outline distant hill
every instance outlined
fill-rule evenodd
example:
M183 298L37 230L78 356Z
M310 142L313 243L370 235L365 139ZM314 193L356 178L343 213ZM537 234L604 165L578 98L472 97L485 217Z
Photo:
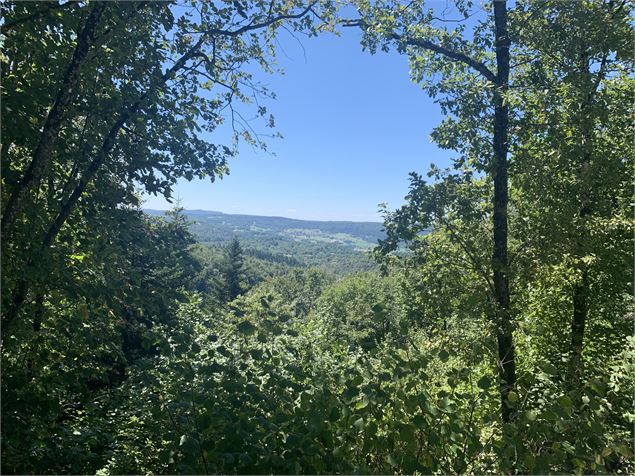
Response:
M316 242L329 242L354 247L367 248L375 246L378 240L385 237L382 223L376 222L330 221L302 220L283 217L276 217L222 213L222 212L198 210L184 210L185 215L193 222L191 231L204 241L223 241L230 240L235 236L245 235L249 237L266 236L272 236L296 239L303 239ZM164 211L147 209L143 211L150 215L162 215Z
M192 223L190 230L201 243L213 245L225 244L236 236L247 249L253 252L267 253L295 260L307 266L316 266L331 270L338 274L370 268L374 266L366 252L373 248L379 240L385 237L382 223L374 222L330 221L301 220L283 217L274 217L223 213L214 211L192 210L184 210L185 214ZM163 211L147 209L145 213L155 216L164 215Z

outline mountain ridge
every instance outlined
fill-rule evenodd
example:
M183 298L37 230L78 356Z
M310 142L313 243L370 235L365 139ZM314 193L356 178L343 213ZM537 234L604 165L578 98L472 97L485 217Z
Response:
M183 213L192 223L191 229L200 240L213 242L226 241L234 235L248 235L252 237L274 236L295 239L308 239L309 241L334 242L342 241L342 243L364 248L376 245L378 240L384 238L385 234L382 223L374 222L332 221L304 220L282 217L239 214L227 214L222 212L184 209ZM161 210L145 209L145 213L155 216L161 216L166 212Z
M296 222L325 223L339 223L364 224L383 225L383 223L378 221L369 221L365 220L361 221L349 220L323 220L307 219L287 217L278 215L257 215L241 213L229 213L212 210L194 209L184 209L183 211L188 215L203 215L207 214L212 215L238 217L245 217L266 218L287 220ZM143 211L151 215L161 215L170 210L163 210L148 208L142 208Z
M385 235L382 223L372 222L301 220L293 218L238 214L228 214L214 211L196 210L183 210L183 213L190 222L190 230L200 244L214 246L225 245L235 238L239 239L244 248L251 253L270 254L295 259L307 266L315 266L336 271L341 274L352 271L369 269L375 266L368 254ZM162 216L166 212L162 210L144 209L145 213L152 216Z

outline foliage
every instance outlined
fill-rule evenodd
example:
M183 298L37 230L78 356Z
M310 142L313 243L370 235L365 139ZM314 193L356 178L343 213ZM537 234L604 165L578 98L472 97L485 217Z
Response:
M393 46L410 58L413 76L448 114L432 138L457 154L453 170L432 168L427 178L413 172L404 205L386 213L383 225L304 221L175 210L151 216L138 209L138 190L170 196L177 179L222 176L237 143L214 136L226 119L247 142L260 142L247 124L238 124L253 92L269 94L253 81L253 67L274 71L276 33L280 27L311 35L334 27L332 3L229 1L196 3L3 3L2 102L2 474L461 474L634 473L632 396L635 388L632 275L632 133L630 7L625 1L499 2L479 16L472 1L455 1L456 23L423 2L355 2L361 18L343 23L364 27L363 45L372 51ZM506 307L500 307L495 216L501 150L490 150L502 131L492 119L508 118L509 158L505 242L510 254L503 273L513 291ZM500 80L500 28L490 28L503 7L509 16L512 61L509 82ZM509 337L516 354L514 383L509 387L502 369L501 337ZM376 268L362 251L379 239ZM263 105L256 112L273 126Z
M105 443L97 438L110 430L106 419L92 420L92 409L127 377L127 368L157 352L151 345L153 328L159 324L169 329L174 327L177 302L184 299L189 277L196 271L197 265L186 250L193 241L177 211L170 220L146 218L139 210L114 210L115 216L100 217L103 221L116 219L120 228L103 227L90 248L71 256L66 269L61 269L60 283L69 283L38 295L28 309L33 317L32 323L21 322L3 342L2 371L3 471L11 473L34 472L85 473L97 461ZM79 433L76 426L89 417L90 435ZM68 458L60 458L59 454L68 454Z

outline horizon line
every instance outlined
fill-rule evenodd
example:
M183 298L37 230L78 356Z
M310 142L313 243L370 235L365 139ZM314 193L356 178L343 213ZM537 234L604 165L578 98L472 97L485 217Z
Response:
M297 221L330 222L368 223L384 225L382 221L360 220L352 220L314 219L291 217L279 215L261 215L253 213L229 213L216 210L208 210L195 208L193 209L183 208L184 211L214 213L223 215L240 216L252 216L264 218L279 218ZM170 210L173 208L164 209L141 207L142 210L165 212Z

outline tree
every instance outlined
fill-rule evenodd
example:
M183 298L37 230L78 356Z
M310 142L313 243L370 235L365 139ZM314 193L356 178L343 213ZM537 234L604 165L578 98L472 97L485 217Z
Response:
M631 417L616 409L610 424L604 420L603 401L622 409L624 394L609 382L623 377L622 357L632 326L632 203L632 171L624 157L632 157L631 129L632 105L623 96L632 83L629 77L628 11L624 2L518 2L509 13L515 67L511 70L510 87L504 98L510 109L510 204L508 212L510 254L509 275L514 292L513 313L515 324L514 345L522 344L516 362L521 370L509 406L515 423L502 441L516 456L499 452L501 471L539 471L543 469L587 471L619 468L632 453L627 449L598 451L621 438L631 438ZM482 156L477 153L490 146L490 130L479 125L497 111L483 106L488 104L466 77L433 59L415 57L413 69L433 92L441 95L441 104L448 112L460 111L433 132L434 140L461 153L452 172L431 169L432 185L414 173L405 206L386 216L387 239L379 251L399 256L397 244L405 240L414 254L401 254L400 261L417 270L424 291L440 291L442 296L427 295L429 302L422 312L441 310L452 317L458 311L476 320L488 305L486 298L472 300L479 279L485 292L496 297L495 281L489 279L485 255L489 248L482 238L489 230L490 209L483 201L497 185L491 168L481 166ZM566 450L541 451L550 439L571 442ZM461 44L458 31L444 39L446 45ZM584 346L588 367L580 365ZM555 429L549 427L556 414L560 417ZM519 392L529 413L522 413ZM432 71L442 74L432 78L423 74ZM479 35L473 36L484 45L490 44ZM525 435L519 428L531 429Z
M632 273L632 229L630 200L633 176L626 157L632 156L632 127L628 118L632 117L632 105L624 95L629 87L628 71L632 56L629 10L626 2L600 1L522 3L515 13L517 19L514 31L522 49L515 101L521 110L515 152L515 184L518 190L517 208L525 220L519 223L518 233L532 261L527 266L526 280L548 276L555 278L568 298L562 305L568 309L569 343L562 353L568 354L568 380L577 380L583 376L583 349L589 318L612 320L616 326L627 313L624 296L631 294L630 277Z
M39 140L28 167L22 178L13 190L4 208L2 216L2 243L5 244L11 235L18 215L22 210L26 196L33 188L42 175L52 157L53 143L62 125L63 116L75 95L79 80L81 67L96 39L95 34L107 4L103 3L98 3L91 8L89 14L77 39L77 44L57 95L42 129Z
M500 377L501 420L509 423L513 418L513 411L507 400L516 383L516 367L513 337L513 313L510 298L508 242L508 188L509 106L506 98L509 88L511 43L508 28L508 6L505 0L496 0L488 4L488 11L485 18L474 22L470 32L466 33L467 20L473 15L471 1L455 1L455 13L464 17L457 20L438 17L434 9L426 6L424 1L413 2L403 5L399 2L356 2L362 18L344 24L361 27L364 33L363 45L373 52L379 47L386 49L392 46L409 56L414 79L420 82L432 97L436 97L447 117L442 126L435 130L433 137L442 147L459 151L461 155L456 161L456 167L473 167L479 172L486 172L493 183L491 200L492 243L490 265L492 306L490 306L490 319L495 323L498 346L498 366ZM456 22L458 26L450 29L446 22Z
M230 144L210 142L210 136L225 119L229 119L236 135L250 142L262 144L235 103L250 103L253 97L270 95L269 91L254 83L244 64L253 61L270 72L276 33L281 26L314 35L318 17L329 21L330 4L311 3L301 6L284 2L253 1L239 8L249 16L237 14L237 2L228 2L224 9L213 3L188 6L175 15L171 3L139 2L88 5L73 2L71 13L52 9L43 12L39 4L3 4L4 21L11 26L5 33L3 56L2 146L3 186L2 248L3 280L2 336L9 332L24 303L34 297L33 288L48 279L39 263L62 257L65 227L91 201L104 201L112 206L135 204L137 186L147 193L161 194L169 199L177 179L215 178L227 172L226 162L237 150ZM264 106L256 111L269 124L274 124ZM19 278L13 270L24 269Z
M223 272L224 284L223 295L226 302L234 300L238 296L244 292L243 284L244 272L243 266L244 264L243 251L238 239L234 238L230 244L226 248L225 262Z
M316 327L320 328L329 341L329 346L336 342L347 347L360 348L371 352L390 337L398 335L401 305L396 293L394 280L368 272L354 274L343 278L325 288L315 303L315 309L311 317Z

